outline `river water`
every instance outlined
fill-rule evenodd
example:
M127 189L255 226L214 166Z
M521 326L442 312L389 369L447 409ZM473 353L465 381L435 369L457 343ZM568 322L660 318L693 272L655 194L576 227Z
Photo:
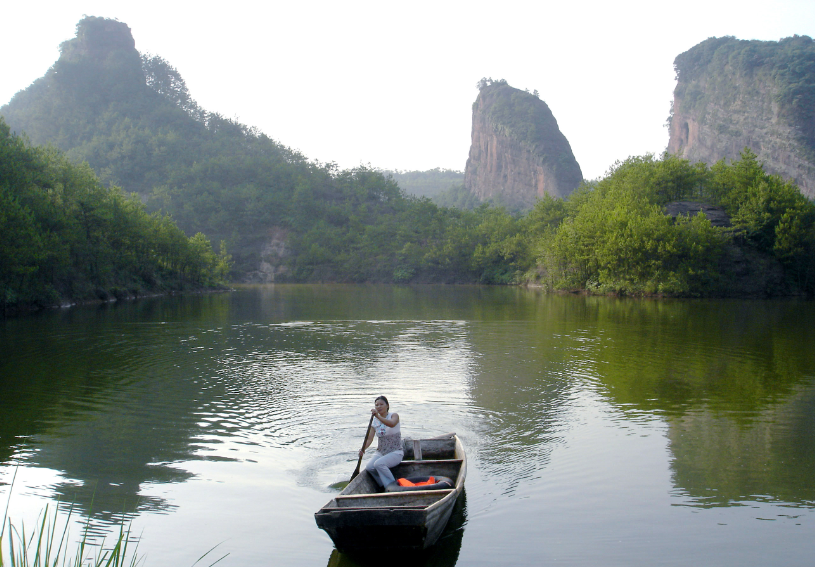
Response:
M46 507L60 506L62 519L72 505L71 538L78 541L86 521L91 542L115 536L124 518L146 566L188 566L217 544L202 566L228 554L218 565L393 565L393 557L342 557L315 524L313 514L339 490L333 485L351 475L375 396L385 394L401 417L403 435L419 438L457 431L469 453L466 491L441 542L411 565L711 566L813 565L815 542L815 303L802 301L662 301L548 295L510 287L278 286L243 287L233 293L153 299L51 312L0 322L0 503L16 526L32 527Z

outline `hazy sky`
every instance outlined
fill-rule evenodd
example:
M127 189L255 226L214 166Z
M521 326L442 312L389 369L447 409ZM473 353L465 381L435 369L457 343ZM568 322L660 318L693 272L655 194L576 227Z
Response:
M276 140L322 162L335 162L343 168L366 164L387 169L424 170L436 167L463 170L469 152L472 104L478 94L476 84L481 77L504 78L514 87L539 91L569 142L586 178L600 177L616 160L648 152L661 153L668 143L667 121L674 85L673 58L708 37L730 35L743 39L777 40L794 34L815 36L815 1L770 0L657 2L651 1L554 2L536 1L417 1L397 3L352 1L185 2L48 0L37 2L12 2L0 9L0 106L44 73L57 60L59 43L74 36L76 23L86 14L124 21L131 29L139 52L160 55L178 69L199 105L258 128Z

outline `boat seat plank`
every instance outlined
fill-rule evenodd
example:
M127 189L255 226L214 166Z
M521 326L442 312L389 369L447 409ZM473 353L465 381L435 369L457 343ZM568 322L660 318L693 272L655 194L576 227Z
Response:
M444 438L420 439L420 440L405 438L403 442L404 458L410 460L419 459L423 456L433 458L450 458L455 455L456 441L455 437ZM416 453L416 443L420 442L420 452Z
M337 495L334 499L339 501L342 500L356 500L366 498L381 499L385 500L390 499L396 500L401 499L409 499L411 495L422 494L437 494L444 495L454 490L452 489L427 490L402 492L377 493L367 494Z
M403 461L399 464L412 465L416 465L420 464L425 465L441 464L454 463L461 463L464 461L461 459L435 459L431 460L423 460L407 461Z
M439 502L455 489L443 489L441 490L415 491L377 494L337 496L327 508L334 509L341 509L361 507L380 508L396 507L400 508L417 506L425 508Z
M321 509L318 513L341 513L357 511L371 511L373 508L366 506L360 507L348 507L326 508ZM428 507L425 505L411 505L409 506L398 506L378 507L374 509L377 511L390 511L399 512L409 510L423 510Z

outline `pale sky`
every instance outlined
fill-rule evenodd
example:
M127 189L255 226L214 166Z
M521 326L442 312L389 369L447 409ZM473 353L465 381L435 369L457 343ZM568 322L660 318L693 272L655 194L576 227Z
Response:
M203 108L240 120L313 159L349 168L363 164L386 169L425 170L437 167L464 170L470 144L472 104L478 93L476 84L482 77L505 78L513 87L537 91L553 112L587 179L599 177L617 160L650 152L660 154L668 144L666 123L675 86L673 58L709 37L731 35L741 39L776 40L796 34L815 37L815 1L772 0L656 2L640 1L418 1L400 3L356 1L178 2L172 1L48 0L37 2L10 2L0 10L0 106L43 74L57 60L59 43L75 36L75 25L85 15L114 18L130 26L139 52L160 55L180 71L192 95Z

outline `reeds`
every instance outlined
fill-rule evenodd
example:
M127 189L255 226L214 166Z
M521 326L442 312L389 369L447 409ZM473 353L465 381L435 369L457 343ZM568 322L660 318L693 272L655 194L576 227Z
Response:
M105 548L105 539L98 545L88 543L88 534L90 526L90 515L86 522L82 537L75 552L71 553L68 549L70 540L69 527L73 511L73 504L69 509L62 528L58 522L59 504L52 516L47 505L35 525L34 532L28 533L24 525L15 526L8 516L8 509L16 475L15 469L0 531L0 567L136 567L142 563L143 559L137 555L138 543L129 554L128 545L131 540L131 525L125 526L124 515L120 524L118 537L112 547ZM193 567L203 560L221 544L217 544L194 562ZM229 555L228 553L211 563L211 567Z
M120 525L118 538L112 547L106 549L104 538L98 547L89 545L87 541L90 519L86 522L83 536L74 554L69 552L69 527L73 509L72 505L62 528L58 527L59 506L53 514L50 514L48 505L35 525L34 531L28 534L24 522L18 529L8 517L8 502L0 531L0 567L78 567L136 567L141 561L136 554L137 545L128 558L128 544L130 540L130 525L125 530L124 519Z

